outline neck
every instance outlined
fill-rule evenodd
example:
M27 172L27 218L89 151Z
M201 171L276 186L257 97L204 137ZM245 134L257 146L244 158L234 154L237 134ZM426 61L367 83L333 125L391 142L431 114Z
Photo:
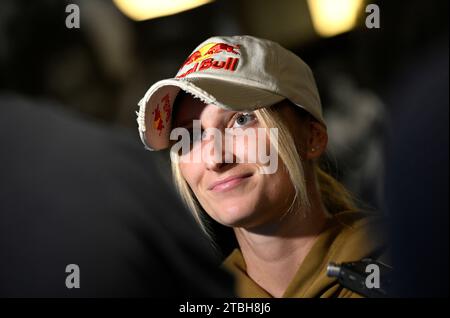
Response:
M304 259L312 247L317 237L323 229L327 221L327 213L320 200L313 197L311 201L311 208L306 211L291 212L277 222L249 229L243 228L235 228L234 230L247 267L247 274L259 285L273 296L278 297L282 296L298 270Z

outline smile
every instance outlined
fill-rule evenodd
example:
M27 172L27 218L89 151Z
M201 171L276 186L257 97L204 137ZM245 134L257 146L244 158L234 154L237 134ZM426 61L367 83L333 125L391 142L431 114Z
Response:
M251 172L246 174L238 175L226 178L222 180L215 182L207 189L214 192L224 192L232 189L235 188L252 176Z

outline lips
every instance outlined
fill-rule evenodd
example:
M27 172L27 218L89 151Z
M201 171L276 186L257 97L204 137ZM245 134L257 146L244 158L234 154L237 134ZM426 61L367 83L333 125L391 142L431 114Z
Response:
M221 192L229 190L236 187L252 175L252 173L245 173L247 174L243 174L231 176L217 181L213 183L209 186L208 190L216 192Z

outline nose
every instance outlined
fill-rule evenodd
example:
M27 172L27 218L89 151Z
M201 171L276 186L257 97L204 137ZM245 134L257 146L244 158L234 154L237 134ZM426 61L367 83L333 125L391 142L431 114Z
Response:
M218 132L216 132L210 136L206 136L205 144L203 146L202 154L206 169L214 171L219 171L223 169L227 166L234 161L234 155L225 148L224 136Z

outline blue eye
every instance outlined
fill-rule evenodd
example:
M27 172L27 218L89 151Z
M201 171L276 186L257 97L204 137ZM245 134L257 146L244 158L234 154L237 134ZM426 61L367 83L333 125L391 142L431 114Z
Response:
M237 127L241 127L247 125L252 122L256 119L256 116L252 113L238 113L236 117L235 115L235 120L233 126L233 128Z

